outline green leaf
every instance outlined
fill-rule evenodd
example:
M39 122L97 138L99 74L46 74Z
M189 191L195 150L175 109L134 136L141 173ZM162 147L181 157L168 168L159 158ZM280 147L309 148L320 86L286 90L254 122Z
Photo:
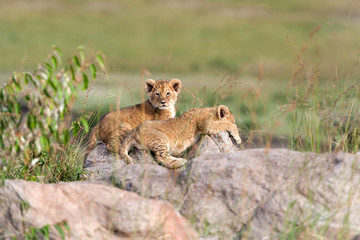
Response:
M2 136L0 136L0 146L3 150L5 147L4 141Z
M22 125L24 116L20 114L19 113L18 117L19 115L18 120L16 124L17 129L18 128Z
M57 53L62 59L63 55L61 49L55 45L53 45L53 48L56 53L57 51Z
M21 107L19 103L18 102L14 102L14 107L15 113L20 114L21 112Z
M44 237L44 240L49 240L49 225L45 225L45 226L40 229L40 230Z
M35 140L35 144L36 150L35 148L36 152L36 153L40 153L42 150L40 142L40 139L38 138L36 139Z
M55 78L55 80L50 79L47 81L49 85L53 88L54 91L57 91L58 89L58 82Z
M38 125L41 131L44 131L45 127L44 129L44 125L42 121L40 121L39 120ZM42 116L44 115L40 113L41 117Z
M84 72L83 74L83 89L86 90L87 89L89 84L89 80L86 74Z
M42 149L48 151L49 151L50 147L50 142L49 138L48 138L45 136L41 136L40 139L40 144Z
M29 181L34 181L34 182L38 181L38 180L37 176L34 175L30 177Z
M73 123L72 121L72 132L74 137L76 137L80 129L80 125L78 121L74 121Z
M6 177L4 172L2 172L1 175L1 183L0 187L3 187L5 183L5 177Z
M45 95L49 98L51 98L51 96L46 87L45 89L44 87L43 91Z
M37 122L36 117L33 115L29 114L27 117L27 124L28 128L32 131L36 128Z
M7 125L4 120L0 120L0 130L3 131L4 131L7 126ZM2 138L2 136L5 136L1 134L0 133L0 138Z
M85 59L85 55L83 49L84 51L84 46L79 46L78 48L81 62L84 63Z
M29 84L28 83L33 81L31 74L27 73L25 73L25 84Z
M13 113L14 111L14 105L13 101L9 100L8 103L8 105L6 106L2 106L2 112L4 112Z
M5 99L6 93L5 95L5 90L2 88L0 91L0 100L4 101Z
M38 87L39 86L39 82L36 78L30 77L32 78L29 78L31 82L32 82L35 87Z
M96 76L96 68L94 64L92 64L90 66L90 70L92 75L92 79L93 77L95 80Z
M65 239L65 235L63 229L58 225L53 226L56 228L60 235L63 240Z
M67 113L67 108L64 108L61 112L59 108L60 117L62 120L65 116L66 111Z
M16 72L13 72L12 76L12 80L15 84L17 81L16 76Z
M52 56L51 59L53 66L54 69L58 68L57 67L57 60L55 56Z
M72 80L75 80L75 73L74 69L72 65L70 65L70 68L69 66L72 78Z
M15 86L15 89L19 91L21 90L21 86L18 80L15 71L12 76L12 80Z
M69 141L69 131L67 128L62 134L62 141L65 146Z
M85 133L88 133L89 132L89 128L88 121L85 119L81 117L80 120L83 130L84 128Z
M8 96L10 96L14 94L14 91L12 85L11 84L6 86L6 90L4 91L6 91Z
M70 232L70 228L67 221L65 220L63 223L68 232Z
M101 54L102 53L97 53L96 57L99 64L102 70L105 71L105 67L103 58Z
M28 209L29 211L30 206L29 202L23 201L21 201L21 203L20 208L22 213L25 213Z
M19 152L20 148L20 143L18 139L16 139L14 143L13 142L14 146L15 152Z
M77 56L74 56L73 59L77 67L80 68L81 66L79 60Z
M29 82L35 83L34 82L34 80L30 73L25 73L25 83L28 84L29 84Z
M53 71L53 67L48 63L45 63L46 66L49 73L49 75L51 75Z
M30 233L31 239L32 239L36 238L36 234L38 231L38 229L33 227L30 228Z
M17 91L21 91L22 89L19 83L15 83L15 88Z

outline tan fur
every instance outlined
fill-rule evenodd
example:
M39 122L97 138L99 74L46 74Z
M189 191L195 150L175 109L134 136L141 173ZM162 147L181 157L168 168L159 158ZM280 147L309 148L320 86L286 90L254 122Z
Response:
M175 108L174 106L181 88L181 81L178 79L173 79L169 81L163 79L156 81L149 79L145 81L145 90L148 96L148 100L142 103L129 107L121 109L117 111L111 112L103 116L91 132L87 150L87 154L93 149L97 141L101 141L105 143L109 151L117 152L122 141L129 132L143 122L150 120L162 120L175 117Z
M152 121L146 121L130 132L124 140L119 151L120 157L124 159L127 164L131 164L132 160L128 153L133 146L139 149L145 149L152 153L158 163L168 168L173 169L183 166L187 161L186 159L173 157L183 154L186 149L198 141L202 134L215 134L224 131L228 131L238 145L241 141L233 115L226 106L222 105L217 107L203 108L197 108L189 110L179 117L166 120Z

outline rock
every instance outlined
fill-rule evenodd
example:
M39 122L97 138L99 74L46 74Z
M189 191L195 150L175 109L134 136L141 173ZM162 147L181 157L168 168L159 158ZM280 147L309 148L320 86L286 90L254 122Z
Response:
M237 151L240 149L236 146L227 132L221 132L221 133L213 135L206 135L201 138L198 143L197 143L193 146L192 146L188 152L187 157L188 159L192 159L199 156L211 153L227 153Z
M19 180L6 180L4 186L0 187L0 238L9 239L14 237L23 239L30 228L41 228L50 225L50 239L61 239L58 231L55 226L60 227L65 234L66 239L193 239L197 239L197 235L184 218L174 210L171 204L158 200L146 199L135 194L112 187L93 183L79 182L52 184L44 184ZM66 228L64 222L69 226L70 232ZM41 234L37 232L38 238L42 239Z
M177 200L181 201L183 195L182 190L180 186L176 181L184 178L185 171L171 171L164 167L158 165L150 164L133 164L117 170L113 174L107 181L112 183L116 186L122 189L129 191L137 192L139 195L156 199L170 199L173 203ZM167 194L171 194L171 198L166 198Z
M104 144L100 143L96 147L88 156L84 163L84 168L88 173L87 179L90 181L97 182L101 181L109 177L113 171L122 167L126 165L124 161L116 154L108 152ZM222 132L216 135L208 136L204 136L200 141L190 148L188 152L185 154L187 159L191 159L198 156L210 153L216 153L223 152L225 153L240 150L233 144L232 140L227 132ZM153 159L153 158L150 154L143 150L134 149L130 154L135 164L142 164L146 163L157 164Z
M87 180L94 182L100 182L105 179L109 177L114 170L122 167L126 165L126 164L123 160L119 158L119 155L107 151L105 144L99 143L92 152L91 151L84 163L84 168L87 172ZM150 163L154 163L150 154L143 150L134 149L130 154L136 164Z
M120 160L115 154L108 152L104 144L98 144L93 151L91 151L84 163L84 169L88 172L87 180L96 182L108 177L111 175L113 169L126 165L124 161Z
M180 210L181 214L191 221L204 237L260 239L269 239L288 238L291 233L303 239L311 239L315 236L323 236L328 239L347 239L360 232L360 153L355 155L342 153L332 154L301 153L285 149L253 149L243 151L228 153L209 154L193 159L184 171L172 171L157 165L128 165L116 171L108 180L120 187L147 197L167 200Z

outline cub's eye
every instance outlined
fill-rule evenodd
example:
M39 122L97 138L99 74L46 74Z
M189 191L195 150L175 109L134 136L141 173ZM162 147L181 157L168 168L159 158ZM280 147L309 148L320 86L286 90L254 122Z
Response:
M166 92L168 93L165 95L170 96L170 92Z
M154 93L158 96L161 94L158 92Z

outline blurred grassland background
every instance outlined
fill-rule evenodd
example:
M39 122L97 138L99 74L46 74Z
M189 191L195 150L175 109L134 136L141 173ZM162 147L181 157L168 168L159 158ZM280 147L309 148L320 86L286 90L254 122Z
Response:
M13 71L32 71L48 54L53 43L62 49L65 59L76 51L78 45L82 45L96 51L101 49L105 56L108 73L93 84L93 88L79 100L75 110L91 112L97 109L103 112L140 102L144 98L143 81L147 78L180 78L183 83L178 109L180 113L194 106L228 105L234 113L242 131L248 134L255 130L263 135L271 134L288 135L300 129L294 129L304 121L309 121L308 115L315 109L317 117L311 126L318 130L316 124L331 115L329 111L339 107L339 114L349 114L348 106L352 106L350 116L357 115L359 99L357 84L360 77L360 2L353 0L294 0L290 1L278 0L207 0L108 0L104 1L80 0L0 0L0 74L2 83L7 81ZM304 114L291 112L298 107ZM304 125L301 130L309 133L309 129ZM306 117L298 121L299 114ZM345 95L349 95L347 99L339 98Z

